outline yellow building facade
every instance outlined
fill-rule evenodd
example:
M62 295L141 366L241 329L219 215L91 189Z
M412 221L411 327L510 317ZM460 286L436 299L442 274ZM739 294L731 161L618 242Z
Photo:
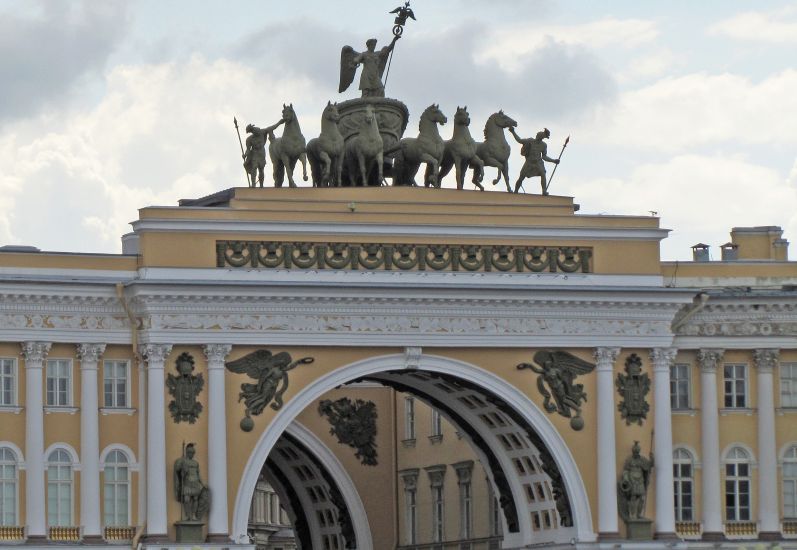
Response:
M797 549L797 381L797 264L787 261L787 245L777 227L735 228L724 261L661 262L659 251L667 232L655 217L583 215L570 197L481 193L419 188L232 189L175 206L142 208L118 255L45 252L15 247L0 248L0 539L3 544L108 546L254 548L249 521L258 482L273 487L296 534L298 549L472 548L739 548L754 541ZM621 477L635 442L653 459L643 516L651 520L650 538L635 541L623 518ZM187 542L177 525L185 520L173 467L193 442L201 478L211 497L199 540ZM557 408L557 379L518 366L535 362L541 352L568 355L591 367L571 380L587 400ZM264 351L308 360L281 372L275 381L234 371L228 364ZM343 404L341 419L324 414L324 403ZM260 408L247 395L274 389ZM179 358L191 357L193 369L181 374ZM195 412L178 419L186 402ZM352 408L376 414L345 415Z

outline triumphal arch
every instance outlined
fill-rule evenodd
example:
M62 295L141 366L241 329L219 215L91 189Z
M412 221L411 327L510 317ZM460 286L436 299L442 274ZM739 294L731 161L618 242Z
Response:
M4 544L163 548L440 549L740 547L753 541L790 547L797 528L797 270L778 227L734 228L721 261L704 261L705 245L696 245L694 262L661 262L660 243L668 235L655 216L582 215L574 198L548 194L548 129L521 139L510 116L499 110L485 122L485 143L470 138L467 108L451 113L455 136L444 142L437 128L447 117L436 103L422 111L418 138L405 139L409 110L401 101L384 97L383 74L391 46L342 53L341 89L354 81L353 69L363 64L362 97L323 107L322 136L306 142L298 129L300 107L286 102L280 120L268 127L247 126L244 166L249 184L171 205L141 207L119 254L43 252L31 247L3 247L0 252L0 536ZM512 148L504 135L512 133L526 162L514 190L505 168ZM486 186L494 168L509 192L486 193L465 188ZM314 186L293 181L293 169L307 159ZM515 193L526 178L542 179L542 194ZM264 186L267 143L275 187ZM448 170L457 188L440 186ZM423 182L414 182L423 163Z

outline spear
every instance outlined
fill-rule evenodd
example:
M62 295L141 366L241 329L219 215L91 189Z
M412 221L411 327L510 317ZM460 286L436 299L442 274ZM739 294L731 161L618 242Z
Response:
M234 115L234 125L238 136L239 144L241 149L242 157L245 161L245 155L244 150L236 117ZM250 179L250 175L245 166L244 166L247 182L249 187L253 187L252 181Z
M558 162L554 168L552 172L551 176L546 185L543 194L546 195L548 194L548 189L551 184L557 168L558 166ZM560 160L564 151L568 144L570 139L569 134L564 143L557 160Z

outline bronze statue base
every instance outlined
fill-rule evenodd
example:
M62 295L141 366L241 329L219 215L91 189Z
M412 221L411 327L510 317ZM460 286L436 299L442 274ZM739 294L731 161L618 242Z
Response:
M643 518L633 519L626 520L626 525L627 531L626 538L629 540L652 540L653 536L652 529L652 525L653 521L651 519Z
M202 543L206 541L203 532L204 522L183 520L174 524L176 529L176 542L181 543Z

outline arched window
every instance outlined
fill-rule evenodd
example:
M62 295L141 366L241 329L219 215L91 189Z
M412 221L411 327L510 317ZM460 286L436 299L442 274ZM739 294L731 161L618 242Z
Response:
M783 504L784 508L783 513L784 518L792 519L797 518L797 445L790 447L784 454L782 463L783 493Z
M121 450L114 450L107 454L104 464L104 526L129 526L130 463L127 456Z
M70 454L65 449L55 449L48 457L47 480L47 514L49 526L72 526L73 470L73 466Z
M726 521L749 521L751 516L751 505L750 501L751 491L751 459L747 451L740 447L734 447L727 453L725 463L725 473Z
M673 454L673 470L675 517L676 521L693 521L694 517L694 503L693 499L694 473L694 460L690 452L682 448L677 448Z
M13 450L7 447L2 447L0 450L0 526L15 526L18 524L17 519L18 487L17 483L18 477L17 457Z

